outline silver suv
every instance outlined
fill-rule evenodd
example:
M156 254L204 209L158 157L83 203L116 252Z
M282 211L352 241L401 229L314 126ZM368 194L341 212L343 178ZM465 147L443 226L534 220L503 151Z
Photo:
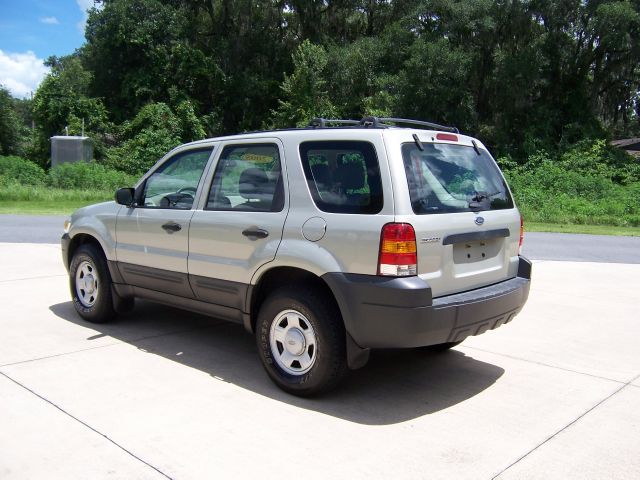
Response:
M527 300L532 263L519 255L523 232L522 220L504 178L483 143L449 127L411 120L367 117L360 121L315 119L308 128L251 133L192 142L170 151L132 188L119 189L115 201L78 209L66 223L61 245L74 305L81 318L102 323L133 308L135 296L239 323L256 336L258 351L266 372L279 387L298 396L315 394L333 388L348 370L365 366L371 349L426 347L445 349L512 320Z

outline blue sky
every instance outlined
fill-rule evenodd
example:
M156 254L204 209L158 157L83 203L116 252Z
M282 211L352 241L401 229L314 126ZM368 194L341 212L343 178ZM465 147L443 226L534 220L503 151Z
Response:
M86 9L93 6L93 0L0 0L0 83L16 97L28 97L30 93L36 89L47 71L43 64L44 60L52 55L60 56L70 54L84 42L84 26L86 19Z

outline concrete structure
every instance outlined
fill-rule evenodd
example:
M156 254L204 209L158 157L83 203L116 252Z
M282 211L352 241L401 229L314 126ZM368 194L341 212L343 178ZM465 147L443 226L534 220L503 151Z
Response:
M63 163L73 163L81 161L88 162L93 159L93 143L90 137L82 136L55 136L50 138L51 144L51 166L54 167Z

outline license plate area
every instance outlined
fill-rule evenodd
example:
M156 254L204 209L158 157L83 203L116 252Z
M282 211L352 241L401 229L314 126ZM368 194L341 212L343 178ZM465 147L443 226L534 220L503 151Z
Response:
M495 238L493 239L483 240L463 242L453 244L453 260L455 264L462 264L482 262L497 256L504 241L504 238Z

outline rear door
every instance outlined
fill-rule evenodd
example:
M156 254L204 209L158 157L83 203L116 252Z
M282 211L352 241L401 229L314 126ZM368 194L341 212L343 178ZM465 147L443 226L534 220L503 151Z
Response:
M228 142L222 145L215 169L207 183L203 208L196 211L190 223L188 268L191 286L197 299L242 310L246 291L254 272L262 265L274 259L281 238L288 207L286 195L286 174L284 166L284 150L279 140L270 139Z
M486 150L466 137L448 134L425 134L420 132L421 146L409 135L395 147L400 153L398 161L402 166L406 183L403 187L405 204L403 210L411 212L398 220L413 224L416 231L418 255L418 274L431 285L434 296L441 296L493 284L515 276L517 271L520 218L506 183L497 166ZM449 139L439 141L438 136Z

